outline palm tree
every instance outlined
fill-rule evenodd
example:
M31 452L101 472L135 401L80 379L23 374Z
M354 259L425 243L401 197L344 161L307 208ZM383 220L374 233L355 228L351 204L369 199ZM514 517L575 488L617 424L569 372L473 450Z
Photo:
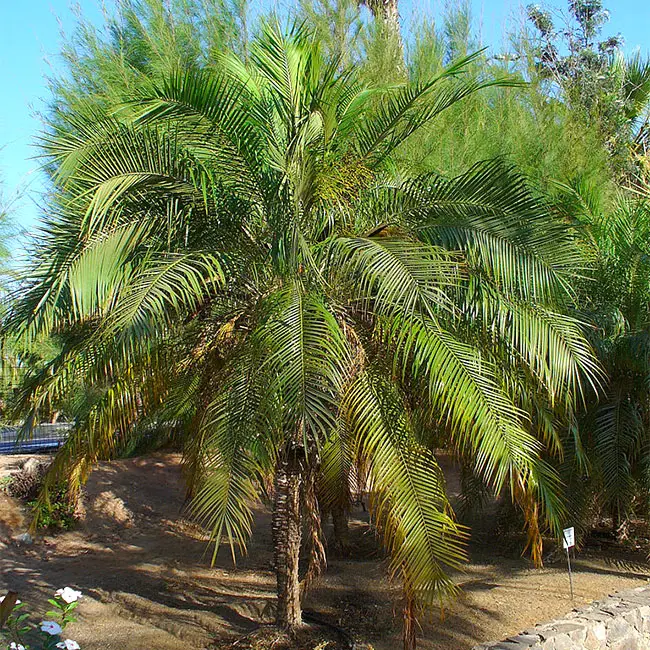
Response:
M579 214L584 227L585 243L594 261L594 276L584 282L581 303L594 324L593 343L608 376L599 399L589 401L580 423L581 434L570 457L578 462L573 474L583 485L575 492L576 506L596 500L597 507L611 516L614 532L624 536L628 519L641 502L643 509L650 493L650 458L647 452L647 439L650 428L650 403L648 399L647 382L650 375L650 339L648 306L650 299L650 214L649 193L641 181L640 195L627 192L618 194L612 207L602 208L585 187L575 187L572 193L578 204L574 208L574 214Z
M77 405L77 425L56 460L51 476L64 473L78 486L94 460L109 453L119 438L142 435L154 425L175 428L185 440L185 462L193 513L212 530L216 553L222 540L243 550L252 528L252 503L264 493L272 493L279 624L291 630L301 624L299 559L304 522L311 545L309 580L323 561L318 508L343 509L352 479L362 477L371 495L372 518L390 553L392 573L404 583L406 648L414 648L416 611L456 591L448 572L462 564L466 532L455 522L432 446L442 442L456 450L495 491L507 489L524 510L536 559L543 526L562 524L556 474L542 458L547 438L536 416L522 409L536 400L549 409L570 408L599 371L578 322L565 315L577 258L571 235L512 169L497 161L481 164L455 180L429 174L413 177L398 163L409 136L467 95L497 82L463 78L470 56L429 81L372 90L322 56L317 41L304 29L266 25L251 46L247 62L227 53L210 69L171 70L161 82L143 82L135 96L100 111L95 105L57 118L45 143L54 189L50 212L6 327L26 337L53 333L62 341L61 355L26 381L21 397L35 419L40 404L80 383L92 388Z

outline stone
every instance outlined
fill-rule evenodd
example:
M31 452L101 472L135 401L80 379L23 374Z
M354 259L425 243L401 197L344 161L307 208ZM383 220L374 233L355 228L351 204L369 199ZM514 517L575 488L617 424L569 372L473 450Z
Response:
M579 646L575 644L569 635L564 633L561 633L554 637L553 637L552 641L554 645L552 646L553 650L578 650Z
M599 650L606 648L607 632L605 624L601 622L593 623L588 627L584 644L586 650Z
M14 537L15 542L19 545L29 545L33 544L33 539L29 532L25 532Z
M550 623L538 626L535 629L536 633L540 636L542 641L546 641L546 640L551 638L555 635L556 631L554 623Z
M587 632L587 628L583 625L569 634L569 636L574 644L582 648L584 647L584 643L586 639Z
M634 629L622 618L616 618L607 624L607 639L609 644L611 645L619 640L627 638Z
M620 599L615 599L611 598L601 607L601 611L608 612L614 616L618 616L626 612L638 607L638 604L633 603L624 601Z
M623 615L623 619L633 628L638 631L642 631L642 625L640 616L638 608L631 610Z
M580 624L573 621L561 620L553 624L553 628L557 633L562 634L566 634L568 635L579 630L582 630L584 626Z
M540 636L536 634L531 634L523 633L512 637L508 637L507 641L520 644L526 647L530 646L531 647L540 642Z
M639 644L640 638L638 633L634 633L627 636L615 642L610 642L608 647L612 650L646 650Z
M650 594L646 591L641 592L633 591L629 591L621 594L621 600L625 603L636 605L644 605L650 602Z
M596 611L584 613L581 617L582 618L589 621L599 622L612 620L614 617L613 613L601 611L596 610Z
M641 621L641 629L638 631L650 634L650 605L639 608L639 613Z

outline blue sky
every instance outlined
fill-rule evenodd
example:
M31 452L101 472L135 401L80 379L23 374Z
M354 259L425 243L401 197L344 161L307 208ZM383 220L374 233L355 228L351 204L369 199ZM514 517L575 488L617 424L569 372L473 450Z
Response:
M40 121L35 113L46 106L48 93L45 76L61 69L60 49L63 33L71 34L77 21L70 0L0 0L0 68L3 84L2 98L0 102L0 175L5 199L13 200L13 212L16 222L29 231L33 230L39 214L39 196L43 189L43 181L35 155L34 141L40 129ZM605 3L611 9L611 19L606 34L623 33L628 53L640 47L642 53L650 52L650 0L611 0ZM501 45L508 21L519 19L522 2L518 0L472 0L473 12L485 44ZM400 7L405 23L416 14L438 15L449 0L401 0ZM110 12L115 0L82 0L78 3L87 18L96 23L101 22L103 10ZM546 6L567 6L564 0L538 3ZM283 0L282 6L291 5L291 0Z

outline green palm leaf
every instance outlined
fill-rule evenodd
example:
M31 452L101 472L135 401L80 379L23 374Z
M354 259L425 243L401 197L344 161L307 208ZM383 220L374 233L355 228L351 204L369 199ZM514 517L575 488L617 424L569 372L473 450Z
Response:
M357 453L366 465L369 486L372 494L372 511L391 555L392 571L403 579L408 592L422 603L431 604L455 592L456 588L448 574L450 569L458 568L465 558L464 547L465 532L450 516L444 485L444 480L431 451L417 444L410 430L404 409L386 385L374 386L369 375L361 375L347 391L343 404L343 412L350 428L356 432Z
M429 243L466 250L469 263L495 281L502 290L538 302L551 302L571 293L570 279L580 270L580 261L566 226L552 218L548 208L531 194L523 178L499 161L479 164L460 178L449 180L438 177L430 177L416 181L404 189L415 203L411 208L411 224Z
M259 497L255 482L259 465L256 458L254 440L263 432L256 427L260 422L259 412L262 407L262 384L256 361L253 357L239 361L234 372L229 372L219 394L208 408L201 424L201 435L202 481L190 507L197 520L210 529L215 546L212 561L216 561L217 554L224 534L229 544L234 562L236 546L244 552L252 530L253 516L251 507Z
M451 300L448 294L450 288L458 284L461 272L458 258L441 248L407 240L378 237L374 238L340 238L333 243L333 255L331 263L335 273L343 273L342 282L350 285L352 294L363 310L390 314L398 310L408 312L425 313L431 316L442 308L451 310Z
M128 284L115 299L111 312L106 319L106 332L119 332L127 327L133 332L148 332L152 326L169 323L198 309L200 305L210 297L217 287L223 284L224 276L222 265L214 255L198 252L182 254L170 254L148 257L133 271Z
M272 379L270 390L277 394L285 406L285 426L288 431L294 430L297 435L300 430L307 450L310 446L309 441L311 436L316 436L316 440L326 439L335 427L337 396L348 376L352 357L346 338L336 318L322 297L315 293L305 292L297 285L277 294L274 298L277 302L268 321L259 333L261 344L269 351L261 367Z
M615 508L622 514L627 512L634 492L632 470L633 462L638 454L645 430L639 406L625 390L623 386L617 386L607 396L596 412L593 432L596 458L601 470L604 484L604 495L608 506Z

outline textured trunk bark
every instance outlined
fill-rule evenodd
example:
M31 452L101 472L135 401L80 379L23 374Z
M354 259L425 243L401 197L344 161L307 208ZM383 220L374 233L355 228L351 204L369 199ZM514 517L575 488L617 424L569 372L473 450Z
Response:
M373 15L374 19L379 19L385 21L390 28L399 32L400 28L398 0L364 0Z
M398 0L362 0L368 7L376 20L381 20L389 33L394 38L400 49L402 56L404 52L403 42L401 34L401 28L398 4Z
M343 553L347 552L349 548L349 517L347 512L342 509L337 509L332 512L332 517L334 533L334 540L337 550Z
M304 453L302 457L294 450L290 450L284 459L280 460L276 474L275 497L275 504L273 516L273 532L278 603L277 620L278 625L289 630L294 629L302 624L299 575L299 565L301 542L301 489Z

